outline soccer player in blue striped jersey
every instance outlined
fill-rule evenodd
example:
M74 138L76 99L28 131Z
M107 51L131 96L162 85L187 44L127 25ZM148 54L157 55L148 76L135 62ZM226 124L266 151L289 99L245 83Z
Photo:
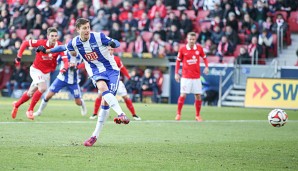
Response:
M75 37L65 46L59 46L46 51L49 52L53 52L62 51L66 49L69 51L72 56L77 56L75 55L80 54L84 60L86 70L89 76L92 80L94 84L102 94L103 98L101 106L98 116L98 121L95 129L91 137L83 144L86 146L92 146L96 141L101 131L105 121L109 114L109 109L110 107L119 115L113 119L116 124L128 124L130 121L121 108L115 96L118 87L120 74L120 70L115 62L114 57L109 54L108 46L115 48L119 47L120 45L119 41L108 37L104 33L92 32L90 30L90 25L89 20L82 18L76 19L76 29L79 35Z
M60 72L57 77L51 85L45 97L46 98L43 98L38 110L32 115L36 116L40 116L45 108L46 108L48 102L55 94L59 92L62 88L67 87L73 96L77 105L81 107L81 113L84 117L87 113L87 109L85 104L82 98L81 97L81 91L79 85L80 79L79 81L78 70L83 60L78 54L76 58L71 57L71 56L68 52L67 55L69 68L67 69L64 67L64 63L61 63L61 58L57 59L58 64L60 61L61 65L60 68Z

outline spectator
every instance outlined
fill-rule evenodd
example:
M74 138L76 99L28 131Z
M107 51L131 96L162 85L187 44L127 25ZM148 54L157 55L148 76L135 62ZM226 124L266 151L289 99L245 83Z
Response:
M273 25L272 27L272 31L276 33L279 31L280 33L283 32L283 35L284 37L288 28L288 25L285 21L282 15L283 14L278 14L276 20L276 21ZM283 40L282 37L281 40Z
M1 10L0 20L3 21L7 26L10 22L10 16L8 10L5 10L1 9Z
M224 25L222 21L219 16L215 16L213 20L211 22L211 30L215 31L214 30L214 27L216 26L220 26L218 27L222 30L224 27Z
M168 16L167 18L166 16L165 23L165 30L169 31L172 24L173 25L174 23L174 26L175 24L178 30L180 29L180 23L176 16L174 12L170 12Z
M208 18L214 18L216 16L220 16L218 17L222 18L223 12L219 4L217 3L214 4L214 9L209 11L211 12L208 14Z
M265 22L263 22L262 27L263 30L266 30L270 32L272 31L272 25L273 27L272 18L269 16L267 17Z
M235 13L234 12L230 12L228 18L227 23L226 21L226 26L231 26L233 30L237 33L238 33L238 21L236 19Z
M217 45L218 45L221 39L221 38L224 34L224 33L220 28L219 26L215 26L214 29L215 30L211 32L211 38L212 42L216 44Z
M206 40L211 38L211 33L206 26L202 26L202 29L200 33L199 34L197 41L197 43L201 44L203 46L205 44Z
M14 65L16 66L15 69L12 74L10 80L6 83L6 87L8 90L8 95L11 96L12 92L15 90L20 89L18 88L26 89L29 83L26 82L26 79L27 75L25 71L25 70L22 69L20 64L18 65Z
M231 44L230 43L226 36L222 36L221 40L218 45L217 50L216 57L217 55L220 59L219 62L222 63L223 61L223 57L231 54L232 52Z
M107 28L110 29L113 27L114 23L117 23L119 27L120 25L121 27L121 22L118 18L118 14L116 13L112 13L111 18L108 23L108 24Z
M150 20L149 20L147 15L146 13L142 13L141 19L138 21L138 29L140 32L145 31L149 31L150 24Z
M190 2L189 1L191 0L178 0L178 2L177 9L181 11L188 10L189 6L190 6Z
M185 35L187 35L187 33L192 31L193 29L192 21L191 21L186 13L182 13L181 17L180 26L181 24L180 31L181 32Z
M15 46L15 42L18 41L22 42L20 41L22 40L18 37L17 36L17 35L14 31L13 33L12 31L11 36L9 47L11 47L11 48Z
M234 50L239 41L239 38L237 32L234 30L233 29L230 25L227 25L226 28L226 30L224 34L227 38L231 44L231 49Z
M257 3L256 8L253 9L251 13L251 15L254 21L255 21L259 24L257 25L260 25L265 21L267 16L268 10L264 5L264 3L260 0L258 0Z
M62 12L58 12L56 18L55 16L55 20L54 20L57 24L58 22L59 28L60 30L64 30L66 27L68 23L68 19L65 15L64 17L64 13Z
M232 8L230 3L223 3L224 7L223 10L224 8L223 12L222 19L225 24L227 20L230 12L234 12Z
M0 39L4 38L5 33L9 32L8 31L8 30L3 21L0 21Z
M240 32L248 35L249 34L251 33L251 28L254 24L253 20L251 19L249 14L247 13L245 14L244 15L242 25L241 31Z
M162 50L164 49L160 48L165 46L165 42L161 40L160 35L158 34L154 34L153 36L153 40L150 42L149 51L152 55L154 57L158 57L161 49Z
M172 1L174 0L164 0L164 5L166 6L167 10L176 10L178 5L178 1L176 0Z
M21 45L21 41L20 40L16 40L18 41L15 41L15 43L13 47L11 47L11 50L15 53L17 53Z
M259 31L258 33L257 26L256 25L252 25L251 27L250 34L247 36L246 41L248 43L250 43L253 37L258 37L259 35Z
M33 29L40 29L38 30L42 29L42 25L45 21L43 19L41 14L37 14L35 18L34 25L33 24Z
M150 26L151 30L155 31L158 24L160 23L162 26L163 20L160 16L159 12L157 12L156 11L155 16L151 21Z
M251 59L248 53L246 48L242 47L240 49L240 53L236 60L237 64L251 64Z
M153 33L153 36L155 34L159 34L161 39L161 40L166 41L167 34L165 30L162 28L162 24L161 23L157 23L155 27L155 29Z
M249 14L251 10L249 7L248 3L246 2L244 2L241 7L240 9L236 7L235 6L235 11L237 18L243 18L245 14Z
M131 78L127 81L125 86L127 90L127 92L133 96L132 99L134 103L136 101L134 95L138 93L139 93L140 87L140 83L141 77L137 69L135 68L133 68L130 73Z
M26 17L26 29L28 33L33 27L35 20L35 14L37 13L34 13L34 8L31 8L27 14Z
M123 8L122 8L120 13L119 16L119 20L122 22L128 19L128 13L131 12L131 5L129 1L124 1L123 4Z
M110 16L114 13L118 16L120 13L120 9L118 7L114 6L112 1L110 0L109 0L105 3L107 4L103 4L103 8L100 9L104 10L106 15Z
M104 12L103 10L99 10L97 16L93 18L91 22L92 30L96 32L99 32L106 29L106 25L107 26L109 21L107 17L106 17Z
M171 25L170 31L167 32L167 39L166 39L169 44L170 42L171 46L173 43L179 43L181 41L181 37L182 37L180 32L177 28L177 26L173 24L174 25Z
M123 23L123 24L128 23L133 30L137 30L135 29L138 28L138 21L137 20L133 18L133 13L132 12L128 12L127 17L127 18Z
M158 102L157 97L158 93L158 89L156 79L152 74L152 73L151 69L147 69L144 71L144 75L141 79L140 86L139 96L140 94L140 101L143 102L143 91L153 91L152 101L155 103L157 103Z
M64 15L68 17L72 16L70 15L73 14L76 16L78 14L75 14L74 5L72 2L72 0L67 0L65 4L64 11Z
M45 5L45 7L41 10L41 14L43 17L44 18L48 19L52 17L53 13L51 8L48 2L46 1L44 1Z
M137 57L141 57L142 55L142 53L144 53L148 52L147 46L145 41L143 39L141 35L138 35L135 42L133 50L135 56L136 55Z
M136 40L136 33L135 29L137 28L133 27L131 28L129 23L124 23L123 36L123 41L125 41L127 45L128 48L128 45L132 42Z
M149 13L148 15L150 19L156 18L155 17L155 13L157 12L159 13L161 18L165 18L167 13L167 9L166 9L165 5L163 5L161 0L156 0L156 4L151 8Z
M138 20L141 20L142 19L142 15L147 12L145 10L145 5L144 1L140 1L138 4L137 9L135 9L135 11L133 13L133 17Z
M253 37L251 41L251 45L250 43L248 47L248 52L252 62L250 63L254 64L258 64L258 62L262 55L262 46L258 44L258 40L257 37Z
M21 15L20 11L15 11L13 14L12 19L11 17L10 27L14 26L16 29L21 29L25 26L26 22L26 20L24 16L25 15Z
M5 33L4 36L4 38L2 39L0 39L0 48L5 49L7 49L9 47L10 43L10 37L9 33Z
M203 9L206 10L214 10L214 8L215 4L216 4L220 5L221 3L221 1L219 0L204 0Z
M176 58L178 54L179 50L179 43L173 43L172 47L168 53L167 51L167 56L174 57Z
M119 23L114 22L112 27L109 33L109 37L113 37L112 38L120 41L121 39L122 41L122 37L119 25L117 24Z
M216 45L213 44L211 39L207 39L204 44L205 45L202 45L204 53L207 55L214 55L216 52L216 47L217 49Z
M45 38L47 34L47 28L49 27L47 23L43 23L42 26L41 33L40 34L44 36Z
M263 47L264 50L265 48L265 57L268 58L269 54L269 49L272 49L273 48L272 44L273 46L272 42L273 44L273 39L272 34L265 29L266 30L263 30L262 34L259 35L258 43Z

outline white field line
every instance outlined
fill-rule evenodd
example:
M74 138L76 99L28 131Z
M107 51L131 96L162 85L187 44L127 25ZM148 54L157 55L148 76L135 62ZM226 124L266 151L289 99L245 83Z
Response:
M144 120L142 121L130 121L134 123L132 124L153 123L194 123L256 123L256 122L260 123L265 122L269 122L266 120L208 120L201 122L199 122L191 120L183 120L179 121L169 120ZM34 122L36 121L29 121L31 122L26 121L22 122L17 121L15 122L0 122L0 125L7 124L88 124L92 123L93 124L97 121L49 121L43 122L45 121L40 121ZM298 123L298 120L291 120L287 122L291 122ZM110 124L114 124L114 122L112 121L108 121L105 123Z

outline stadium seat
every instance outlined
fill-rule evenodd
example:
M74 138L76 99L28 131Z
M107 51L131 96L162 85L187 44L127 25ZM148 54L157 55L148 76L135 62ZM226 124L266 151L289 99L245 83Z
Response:
M197 20L199 22L206 19L206 18L209 14L209 10L199 10L197 17L196 21Z
M253 0L244 0L244 2L246 2L249 6L253 6Z
M298 19L298 11L293 11L291 12L289 17L291 18L295 18Z
M218 63L219 61L219 57L217 56L207 56L208 62L211 63ZM203 63L203 60L200 60L201 63Z
M25 29L17 29L16 32L17 36L21 39L24 40L27 34L27 30Z
M179 10L172 10L173 13L174 11L175 16L179 18L181 13L181 11Z
M121 0L112 0L112 5L116 7L123 1Z
M142 36L145 42L150 42L153 35L153 33L148 31L144 31L143 33L142 31Z
M135 46L134 42L130 42L127 49L126 48L126 52L132 53L134 48L134 44Z
M189 19L194 20L196 20L196 15L194 10L185 10L184 13L186 13L189 18Z
M239 40L240 45L241 44L245 44L246 35L244 33L240 33L238 34Z
M291 17L288 19L289 29L291 32L298 32L298 16L294 18L293 16L293 18Z

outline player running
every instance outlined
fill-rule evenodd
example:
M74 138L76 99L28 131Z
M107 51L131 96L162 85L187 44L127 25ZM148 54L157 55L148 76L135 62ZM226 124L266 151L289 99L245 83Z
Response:
M60 46L53 49L47 50L47 52L59 52L63 51L67 49L73 57L80 54L84 60L86 70L89 76L92 80L94 84L102 94L103 99L101 105L101 109L99 112L98 123L97 121L96 127L92 135L89 139L85 141L84 146L92 146L97 140L104 124L109 114L109 109L110 107L119 115L113 119L116 124L128 124L130 121L121 108L115 96L118 87L119 81L120 72L118 67L114 59L110 54L108 50L108 46L115 48L121 46L118 40L112 39L108 37L104 34L90 31L90 25L89 20L82 18L76 19L76 29L79 35L74 38L65 46Z
M202 47L195 44L196 40L196 33L192 32L187 34L187 42L186 46L181 47L178 54L176 62L175 73L175 80L180 83L180 76L178 72L180 68L180 62L183 62L182 69L182 75L180 87L180 96L178 99L178 107L177 111L176 120L181 120L181 111L184 104L184 101L186 97L186 94L190 94L190 93L194 94L195 98L195 103L194 103L196 111L196 121L202 121L202 118L200 117L200 113L202 101L201 99L202 89L202 84L200 78L200 57L203 58L205 64L204 73L207 74L209 72L207 59Z
M56 69L58 56L61 56L64 63L64 68L59 72L65 72L68 68L68 62L67 57L64 52L46 54L42 52L41 53L38 47L36 51L36 56L33 63L30 68L30 75L33 80L28 91L24 92L24 93L18 101L13 102L13 108L11 114L12 118L15 119L18 111L18 108L32 97L30 105L26 113L27 117L32 120L34 119L33 111L36 104L39 100L43 93L47 90L47 86L46 82L50 80L50 73ZM18 64L21 62L23 51L28 47L34 47L43 46L47 48L52 48L62 44L58 40L58 33L57 28L51 27L47 29L47 39L37 40L29 40L22 43L17 55L17 58L15 58L15 63Z
M120 80L119 82L119 86L117 91L117 95L121 96L124 100L126 104L127 108L128 108L132 115L134 120L141 120L141 118L137 115L136 114L134 107L131 100L128 95L124 84L123 81ZM123 64L120 58L120 57L112 55L114 54L114 49L110 47L108 47L109 51L111 56L113 56L116 62L118 67L119 67L120 71L126 78L130 79L130 76L126 68ZM90 119L96 119L97 115L102 99L102 95L99 91L99 95L96 99L94 105L94 112L92 116L90 116Z
M85 66L79 64L83 63L82 62L82 59L78 54L76 58L71 57L71 56L68 52L67 55L69 63L69 69L64 73L59 73L57 77L51 85L49 90L46 95L46 96L42 101L39 108L35 113L34 111L34 116L40 116L47 105L48 101L57 93L62 89L62 88L67 87L75 99L75 103L79 106L81 107L81 113L84 117L87 113L87 109L83 99L81 97L81 91L79 86L79 82L78 69L82 68ZM65 65L61 65L61 69L63 69Z

